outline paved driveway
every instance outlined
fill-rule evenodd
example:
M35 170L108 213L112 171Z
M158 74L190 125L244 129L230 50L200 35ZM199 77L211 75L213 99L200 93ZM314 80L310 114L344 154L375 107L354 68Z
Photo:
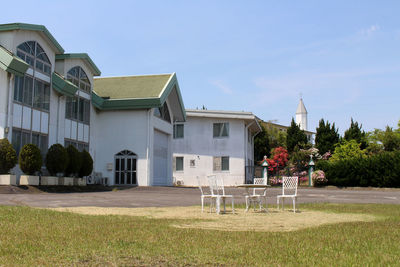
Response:
M35 207L62 207L85 206L118 207L149 207L172 206L179 206L200 205L200 191L196 188L155 187L135 187L113 192L60 193L17 194L0 194L0 205L25 205ZM321 202L344 203L373 203L400 204L400 189L352 189L300 188L299 191L298 203ZM232 188L227 188L227 194L233 194L235 197L235 203L244 203L244 189ZM268 190L269 197L268 202L272 204L276 204L276 195L282 191L278 188L272 188Z

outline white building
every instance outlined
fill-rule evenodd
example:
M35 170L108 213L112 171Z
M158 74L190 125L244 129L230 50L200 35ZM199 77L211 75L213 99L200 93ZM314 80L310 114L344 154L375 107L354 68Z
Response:
M248 112L218 111L202 110L186 110L186 123L174 123L173 156L174 156L173 173L175 183L187 186L197 186L198 184L196 177L199 176L204 183L207 175L216 174L223 177L225 185L232 185L244 183L246 175L246 166L254 166L254 136L262 130L256 118L252 113Z
M38 145L44 155L47 151L48 147L56 143L76 146L79 150L88 149L94 160L94 170L109 178L108 184L135 185L172 185L172 141L173 121L185 121L185 111L180 94L179 87L175 74L105 78L93 80L93 76L100 76L100 71L86 53L66 54L61 46L44 26L18 23L0 25L0 138L8 138L18 152L24 144L31 143ZM18 167L14 170L18 175Z

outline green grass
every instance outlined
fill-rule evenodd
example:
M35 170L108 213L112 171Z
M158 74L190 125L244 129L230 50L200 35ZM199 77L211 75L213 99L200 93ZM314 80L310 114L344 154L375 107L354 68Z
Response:
M341 213L346 212L371 214L381 217L378 221L335 224L291 232L232 232L174 228L169 226L177 220L121 216L91 216L22 207L0 207L0 266L10 266L21 265L30 266L44 265L48 266L73 265L99 266L166 265L170 266L189 265L263 266L268 265L293 266L310 266L314 265L327 266L400 266L400 205L316 204L306 204L299 207L309 209Z

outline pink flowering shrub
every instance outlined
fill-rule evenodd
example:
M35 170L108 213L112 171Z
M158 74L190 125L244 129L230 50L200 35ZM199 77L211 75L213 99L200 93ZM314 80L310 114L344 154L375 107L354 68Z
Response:
M326 179L325 174L322 170L318 170L313 172L312 177L313 185L316 186L321 186L327 184L328 180Z
M282 179L278 179L277 177L271 177L270 179L269 177L269 182L271 186L277 186L282 185Z

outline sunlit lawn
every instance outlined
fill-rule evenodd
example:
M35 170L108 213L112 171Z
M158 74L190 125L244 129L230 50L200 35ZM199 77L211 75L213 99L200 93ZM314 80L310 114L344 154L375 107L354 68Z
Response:
M0 266L27 265L25 266L42 265L52 266L59 265L126 265L167 265L171 266L182 265L245 265L249 266L262 265L282 265L359 266L373 265L390 266L400 265L400 205L308 204L300 205L300 209L333 213L369 214L377 218L373 221L365 222L360 221L322 225L288 232L226 231L192 228L178 228L172 226L204 221L202 218L196 219L155 218L117 215L85 215L24 207L0 207ZM300 214L290 214L295 217Z

